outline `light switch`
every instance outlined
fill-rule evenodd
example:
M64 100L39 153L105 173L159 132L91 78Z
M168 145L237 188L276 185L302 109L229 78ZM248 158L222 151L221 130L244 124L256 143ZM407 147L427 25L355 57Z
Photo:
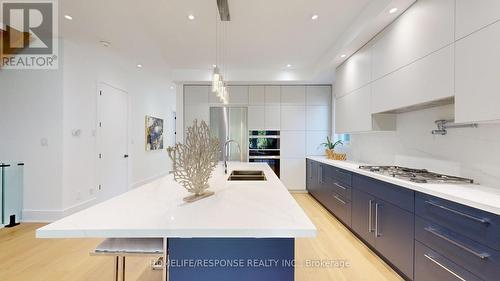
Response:
M46 138L42 138L40 141L40 145L43 147L48 147L49 143L48 145L48 139Z

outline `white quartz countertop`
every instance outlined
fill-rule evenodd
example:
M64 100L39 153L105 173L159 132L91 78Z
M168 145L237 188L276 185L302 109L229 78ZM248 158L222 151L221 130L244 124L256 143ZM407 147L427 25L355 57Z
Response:
M342 161L330 160L325 157L307 157L309 159L350 171L376 179L416 191L434 196L471 207L495 214L500 216L500 189L474 184L438 184L416 183L375 173L365 170L359 169L359 165L366 165L366 164L347 161Z
M39 238L114 238L179 237L183 238L202 237L288 238L316 236L316 228L295 200L267 164L230 162L228 174L233 170L264 170L268 181L231 182L227 181L228 175L224 174L222 165L217 166L209 182L214 195L193 203L185 203L182 199L190 194L173 179L173 175L166 176L111 199L52 223L37 230L35 235Z

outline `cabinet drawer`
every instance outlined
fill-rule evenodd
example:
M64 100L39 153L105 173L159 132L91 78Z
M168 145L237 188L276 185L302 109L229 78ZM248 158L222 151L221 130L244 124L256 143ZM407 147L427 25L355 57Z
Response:
M336 193L332 192L328 192L328 194L323 203L337 218L350 227L351 225L351 202L347 199Z
M329 174L332 179L335 183L339 184L345 187L351 187L352 185L352 173L335 167L332 167Z
M500 217L493 214L435 197L419 193L416 194L416 214L421 217L429 220L471 239L497 250L500 250Z
M414 192L403 187L397 186L367 177L361 175L355 174L352 181L353 183L352 187L361 190L378 198L382 198L386 201L412 213L414 212Z
M415 268L414 281L481 281L481 280L453 262L417 241L415 241Z
M454 263L462 267L477 276L485 280L498 280L497 277L500 276L500 252L494 250L459 234L453 231L416 216L415 239L424 244Z
M351 200L351 187L345 185L334 180L335 179L330 179L330 181L328 187L330 189L335 193L349 200Z

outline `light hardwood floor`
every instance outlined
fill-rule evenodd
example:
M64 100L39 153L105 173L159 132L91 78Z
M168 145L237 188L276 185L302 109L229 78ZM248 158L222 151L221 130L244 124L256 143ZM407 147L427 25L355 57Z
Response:
M109 257L90 257L89 252L102 240L98 239L35 239L35 230L43 224L24 224L12 229L0 229L0 281L79 281L86 280L90 281L113 280L113 259ZM294 194L295 198L312 220L318 229L318 236L313 239L296 239L296 281L313 281L342 280L355 281L402 280L395 272L376 256L308 194ZM161 280L161 272L149 270L150 258L145 258L132 257L127 259L127 280L154 281ZM308 267L304 265L310 261L318 261L329 262L343 260L350 264L346 267Z

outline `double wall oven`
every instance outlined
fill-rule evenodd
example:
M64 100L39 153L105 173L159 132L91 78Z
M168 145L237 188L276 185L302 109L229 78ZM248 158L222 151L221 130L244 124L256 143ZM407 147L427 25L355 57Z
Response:
M276 174L279 178L280 174L280 131L249 131L249 162L254 162L267 163Z

